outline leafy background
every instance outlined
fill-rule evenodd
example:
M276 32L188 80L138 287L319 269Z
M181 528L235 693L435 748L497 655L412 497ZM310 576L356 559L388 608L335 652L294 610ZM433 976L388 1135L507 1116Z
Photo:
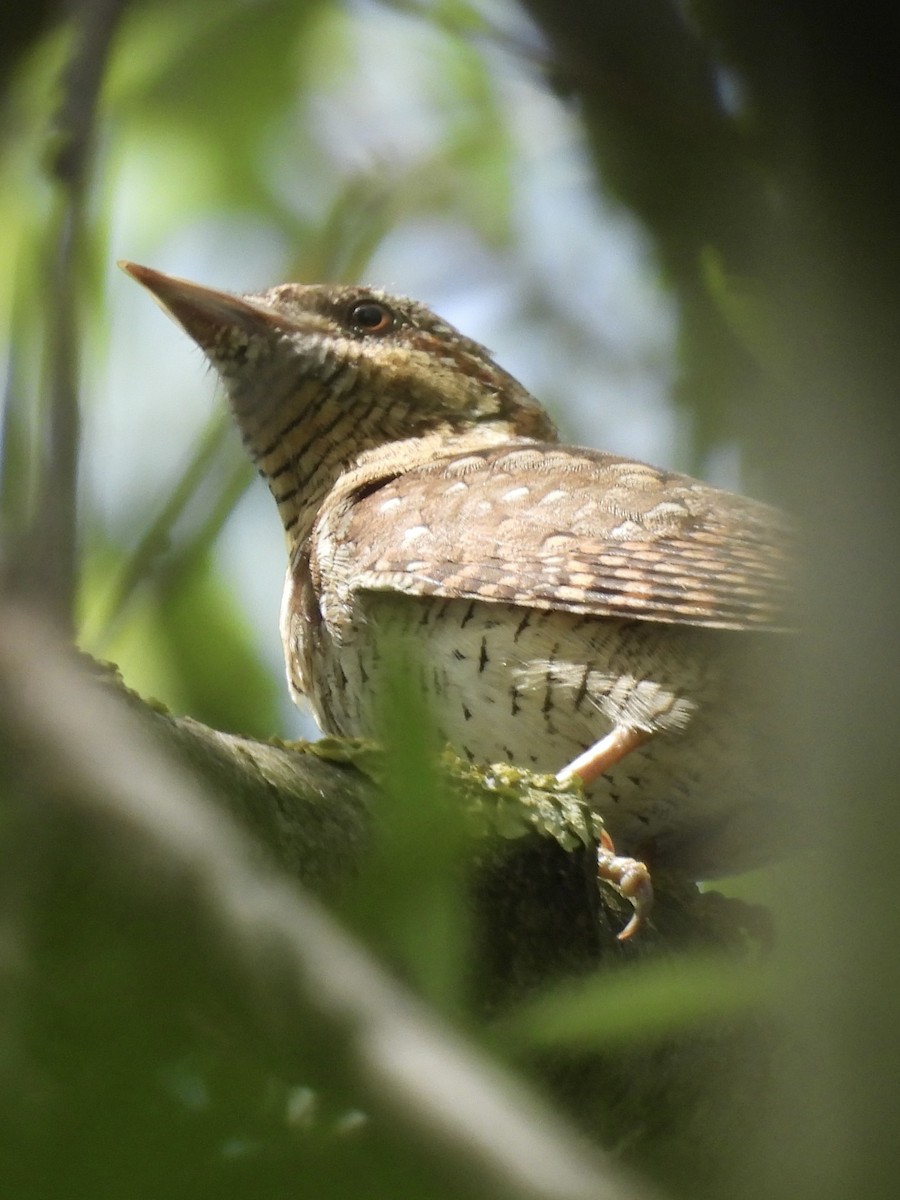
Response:
M287 279L362 278L421 297L481 341L546 402L570 439L672 464L786 503L797 512L808 546L808 636L772 689L791 735L784 794L820 844L817 855L759 883L781 916L781 939L767 991L791 1034L779 1078L721 1195L889 1196L895 1187L896 1039L896 645L897 311L897 29L875 5L699 3L461 3L149 2L6 11L0 209L5 374L1 504L5 575L11 591L47 601L90 652L115 659L136 689L220 728L264 735L301 728L285 702L276 626L283 554L273 507L243 461L199 356L112 264L120 256L239 291ZM248 1047L245 1061L213 1052L162 1005L154 1022L131 989L152 933L116 890L56 943L34 1021L53 1067L30 1073L23 1103L14 1022L4 1066L16 1083L5 1103L14 1195L123 1194L180 1194L445 1194L424 1162L398 1163L389 1142L334 1153L333 1128L353 1115L353 1097L335 1097L327 1119L309 1121L310 1081L330 1071L311 1057L287 1079ZM73 140L71 63L88 60L99 76L92 156ZM116 1005L115 1039L101 1011L76 1055L67 1041L62 998ZM684 1020L697 1022L699 993L727 1011L736 981L702 973ZM123 906L128 936L114 953L86 932ZM401 926L427 871L379 898ZM672 1020L680 992L657 984L644 1034ZM295 1191L296 1129L305 1129L305 1182ZM461 930L446 930L451 977ZM161 956L159 970L177 980L180 964ZM81 428L66 382L77 378Z

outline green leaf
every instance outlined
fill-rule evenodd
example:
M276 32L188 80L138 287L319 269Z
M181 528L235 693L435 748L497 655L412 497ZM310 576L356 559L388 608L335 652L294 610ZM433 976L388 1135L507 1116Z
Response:
M380 668L368 685L378 690L380 719L379 739L385 750L380 776L381 801L376 812L371 846L366 856L365 870L346 898L345 914L384 952L390 962L401 965L404 978L413 980L422 992L446 1010L455 1010L462 996L469 915L464 899L463 851L470 835L466 814L454 799L439 766L440 746L427 710L423 709L419 678L420 664L409 657L407 644L385 637L380 644Z
M136 589L127 616L103 647L103 655L116 663L128 685L146 697L157 700L176 713L188 715L220 729L263 738L279 732L278 709L282 683L260 659L247 620L216 569L212 554L206 551L180 560L176 572L159 572ZM81 605L86 614L106 608L109 583L121 570L121 554L108 545L95 545L85 563Z
M519 1010L499 1027L502 1035L537 1048L603 1049L626 1043L639 1043L698 1026L706 1021L738 1015L764 1004L770 993L771 977L762 965L715 956L696 956L634 964L614 974L607 971L553 989Z

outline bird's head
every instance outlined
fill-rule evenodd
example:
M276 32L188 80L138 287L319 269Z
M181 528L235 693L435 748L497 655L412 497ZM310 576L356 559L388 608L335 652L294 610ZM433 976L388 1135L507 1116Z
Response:
M443 438L483 429L484 435L555 440L556 430L539 404L519 383L497 365L484 347L469 339L419 303L366 287L284 284L261 293L239 296L186 281L137 264L122 262L123 269L151 292L166 312L194 339L224 382L246 445L280 503L286 487L320 492L365 451L399 441L436 435Z

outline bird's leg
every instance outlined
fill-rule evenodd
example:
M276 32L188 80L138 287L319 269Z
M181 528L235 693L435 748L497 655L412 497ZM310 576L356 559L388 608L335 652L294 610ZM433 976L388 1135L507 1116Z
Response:
M586 787L628 754L653 736L651 732L631 727L617 727L557 773L557 779L565 783L577 775Z
M636 933L648 916L653 902L652 882L647 866L639 860L617 854L611 837L604 830L599 843L597 853L599 877L612 884L621 895L630 901L635 913L618 936L618 940L626 940ZM566 783L576 776L586 786L654 735L650 732L633 728L616 728L557 773L557 779Z

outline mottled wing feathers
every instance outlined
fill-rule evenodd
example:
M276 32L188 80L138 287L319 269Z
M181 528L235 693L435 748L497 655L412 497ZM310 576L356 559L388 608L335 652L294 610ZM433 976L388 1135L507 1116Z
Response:
M337 537L347 569L344 595L360 590L473 599L594 615L733 629L782 629L792 625L788 523L773 509L685 477L597 451L521 443L438 460L361 490L343 505Z

